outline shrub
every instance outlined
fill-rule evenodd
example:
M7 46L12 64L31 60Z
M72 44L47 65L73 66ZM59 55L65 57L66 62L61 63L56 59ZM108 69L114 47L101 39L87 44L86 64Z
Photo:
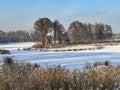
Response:
M109 61L105 61L104 64L106 66L111 66L111 63Z
M6 66L7 65L13 64L14 61L12 57L7 57L5 58L4 58L3 62Z
M7 50L0 50L0 54L9 54L11 53Z

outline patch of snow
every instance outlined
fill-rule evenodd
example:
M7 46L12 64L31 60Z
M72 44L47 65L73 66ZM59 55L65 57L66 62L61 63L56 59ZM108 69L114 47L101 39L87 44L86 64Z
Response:
M99 52L120 52L120 45L115 45L113 46L105 46L101 49L95 51Z
M19 48L20 49L32 47L35 43L36 42L24 42L20 43L14 43L4 44L0 44L0 49L11 50L17 50Z

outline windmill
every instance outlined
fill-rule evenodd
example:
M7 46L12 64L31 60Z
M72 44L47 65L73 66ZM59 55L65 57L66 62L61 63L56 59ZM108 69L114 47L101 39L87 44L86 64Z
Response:
M46 44L44 45L48 46L51 46L53 43L54 32L53 28L48 28L48 32L46 36Z

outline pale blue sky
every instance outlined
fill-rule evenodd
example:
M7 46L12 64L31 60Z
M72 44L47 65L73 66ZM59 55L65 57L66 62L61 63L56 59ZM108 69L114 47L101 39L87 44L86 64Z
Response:
M51 20L58 19L65 27L67 29L71 22L75 20L78 20L82 22L91 23L100 22L108 24L112 26L114 32L120 32L120 0L0 0L0 30L29 30L33 29L34 22L38 19L40 18L47 17L51 19Z

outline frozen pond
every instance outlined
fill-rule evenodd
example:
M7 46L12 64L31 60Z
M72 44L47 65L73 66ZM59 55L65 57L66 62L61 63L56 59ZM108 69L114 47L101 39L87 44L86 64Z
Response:
M97 61L99 62L103 61L108 60L114 65L116 65L120 64L120 52L114 52L116 51L112 52L98 51L85 51L69 52L40 52L39 50L27 51L20 50L22 51L20 51L13 49L9 51L12 53L9 55L0 55L0 61L2 61L6 56L10 56L14 58L15 60L20 61L27 61L32 63L36 63L41 65L44 66L48 65L52 66L59 65L59 64L63 66L66 66L70 68L78 68L82 67L85 63L93 63ZM9 48L11 48L10 46ZM3 49L3 46L2 47ZM5 49L5 46L4 47ZM8 49L8 46L7 47Z
M1 61L4 57L9 56L13 57L15 60L20 61L26 61L34 63L37 63L43 66L48 65L52 65L50 66L56 65L60 65L58 64L62 65L72 68L78 68L85 64L86 63L93 63L97 61L101 61L99 62L103 61L108 60L114 65L120 64L120 53L102 52L47 52L31 51L13 51L11 55L1 55L0 58Z

